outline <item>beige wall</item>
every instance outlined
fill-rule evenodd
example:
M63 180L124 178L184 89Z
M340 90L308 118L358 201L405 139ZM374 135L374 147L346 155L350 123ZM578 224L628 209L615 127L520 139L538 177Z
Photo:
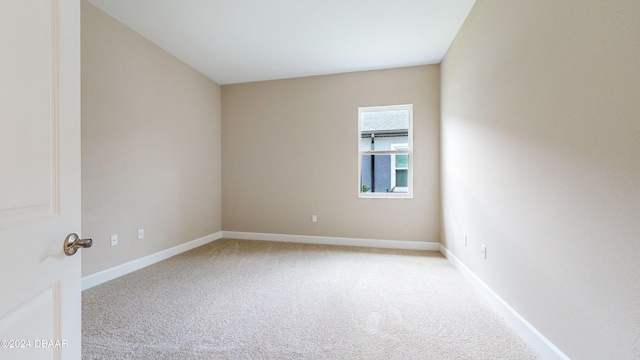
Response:
M640 359L640 212L640 2L633 0L604 1L508 0L498 1L478 0L442 64L442 137L443 241L450 250L495 291L567 355L574 359ZM488 259L482 261L479 250L480 243L488 246ZM463 246L463 235L468 234L469 246Z
M93 248L83 252L83 277L221 230L220 86L88 3L82 1L82 220L83 234L94 239ZM116 248L109 245L110 234L118 234L120 243ZM145 228L145 238L139 241L136 237L138 228Z
M438 241L440 232L439 201L439 65L427 66L229 85L222 86L223 172L223 230L232 231L418 241ZM358 199L358 162L358 107L414 103L414 199ZM312 214L318 215L318 223L311 223Z

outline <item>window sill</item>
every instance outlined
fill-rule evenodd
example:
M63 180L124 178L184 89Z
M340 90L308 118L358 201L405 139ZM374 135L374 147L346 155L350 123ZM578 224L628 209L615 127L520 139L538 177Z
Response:
M357 198L375 198L396 199L409 199L414 197L411 193L359 193Z

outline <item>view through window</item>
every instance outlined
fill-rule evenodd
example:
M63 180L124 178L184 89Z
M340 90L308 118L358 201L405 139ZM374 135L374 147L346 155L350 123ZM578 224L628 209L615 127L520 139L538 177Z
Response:
M413 105L401 105L359 108L359 197L412 197L412 131Z

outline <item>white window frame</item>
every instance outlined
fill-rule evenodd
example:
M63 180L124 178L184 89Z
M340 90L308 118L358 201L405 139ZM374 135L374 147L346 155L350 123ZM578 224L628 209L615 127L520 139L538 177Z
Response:
M358 186L357 192L359 198L413 198L413 104L404 104L402 105L358 107L358 130L357 134L358 138L357 142L358 150L358 167L357 172L358 178L357 182ZM387 111L390 110L409 110L409 116L408 143L408 149L399 149L402 144L395 144L391 150L372 150L364 151L360 149L361 137L361 116L363 112L382 111ZM397 155L400 154L408 154L408 167L407 192L361 192L362 186L362 155ZM395 168L395 162L393 162L391 167L393 172ZM395 161L395 156L392 156L392 161ZM394 173L392 179L396 178Z

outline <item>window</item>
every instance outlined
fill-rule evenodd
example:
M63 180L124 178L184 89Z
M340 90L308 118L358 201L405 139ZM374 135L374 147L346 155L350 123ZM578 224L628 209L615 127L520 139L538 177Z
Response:
M359 198L412 198L412 178L413 146L412 137L413 105L403 105L372 107L359 107L359 131L358 135L359 149L358 175L359 179Z

